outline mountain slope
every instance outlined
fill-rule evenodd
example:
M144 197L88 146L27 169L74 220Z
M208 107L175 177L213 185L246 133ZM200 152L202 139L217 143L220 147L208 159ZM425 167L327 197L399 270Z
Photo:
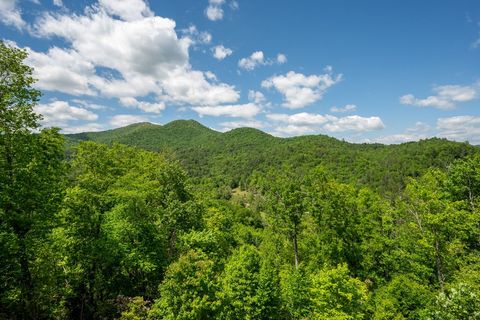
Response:
M445 168L454 160L480 150L468 144L449 141L437 138L395 145L367 144L353 144L323 135L316 135L287 138L278 138L256 129L248 128L241 128L222 133L210 129L193 120L177 120L162 126L148 123L141 123L103 132L66 135L69 146L86 140L109 144L116 142L149 150L173 152L189 173L196 177L212 177L220 184L229 184L234 187L241 183L245 183L254 171L266 172L272 169L278 169L285 165L290 165L300 171L307 170L319 165L325 166L339 181L351 182L372 187L383 193L396 192L403 188L406 177L414 177L420 175L430 166Z

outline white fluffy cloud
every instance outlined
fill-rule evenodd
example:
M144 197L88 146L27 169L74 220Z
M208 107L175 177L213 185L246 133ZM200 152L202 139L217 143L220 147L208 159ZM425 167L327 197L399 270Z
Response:
M132 97L121 97L120 100L121 104L128 107L135 107L144 111L144 112L155 113L159 113L163 110L164 110L166 106L163 102L156 103L152 103L143 101L139 101L136 99Z
M262 87L267 88L274 88L284 96L284 101L283 106L287 108L294 109L302 108L315 102L321 99L324 93L331 87L343 79L341 74L334 76L330 69L326 74L307 76L303 74L291 71L284 75L274 76L262 82Z
M213 81L212 73L194 70L189 63L189 47L196 41L189 35L179 39L175 30L175 24L173 20L155 16L142 0L125 0L121 1L101 0L98 5L87 8L84 15L64 13L53 14L47 13L37 20L34 26L35 35L39 37L62 37L70 46L66 48L52 48L46 52L37 52L30 50L29 62L35 69L39 78L38 87L45 90L54 90L75 95L99 95L107 97L126 98L131 97L136 98L154 94L160 103L200 105L213 105L236 102L240 96L233 86ZM144 105L145 109L153 110L153 106ZM161 104L156 105L158 112ZM203 41L210 41L205 36Z
M174 29L176 24L173 20L157 17L145 17L141 19L132 21L126 21L114 18L107 14L101 7L97 10L91 9L85 16L69 15L55 15L47 14L35 24L38 36L56 36L61 37L72 44L72 50L76 51L83 59L88 61L96 66L110 68L116 70L126 79L137 76L165 77L170 70L187 66L188 60L188 50L189 42L185 39L178 39Z
M109 123L112 126L116 128L117 127L123 127L132 124L142 122L146 122L149 120L148 117L139 115L124 114L120 114L114 116L110 118Z
M385 126L380 118L375 116L373 117L363 117L356 115L351 115L353 116L342 117L328 123L324 127L327 131L332 132L342 132L347 131L362 132L376 130L380 130L386 127Z
M348 104L343 107L338 107L334 106L330 108L330 111L334 113L345 113L357 111L355 110L357 109L356 105L352 104Z
M246 104L233 105L213 106L207 106L195 107L191 108L201 116L217 116L215 117L223 116L241 118L252 118L258 114L262 110L259 106L253 103L248 103Z
M476 83L468 86L452 85L437 86L432 89L436 94L423 99L416 98L413 94L408 94L400 97L400 103L408 105L413 105L421 107L430 107L447 110L448 109L454 109L458 103L471 101L477 98L480 93L480 83Z
M248 95L248 99L256 104L262 104L266 102L266 99L263 93L258 91L250 90L249 89Z
M5 24L13 26L19 29L26 27L26 22L22 18L20 9L17 6L17 0L0 0L0 21Z
M206 79L206 77L211 78L212 73L189 70L189 72L184 72L184 70L179 70L171 73L171 77L163 83L163 88L167 94L164 99L171 102L195 105L216 105L224 103L229 103L236 102L239 98L239 92L236 91L234 87L226 84L218 83L213 84Z
M94 121L98 119L98 115L87 109L70 105L69 102L63 101L56 101L46 104L40 104L35 107L34 111L39 114L43 115L43 119L41 122L43 126L48 127L54 126L59 127L68 127L71 121L83 120L86 121Z
M440 118L437 121L437 125L438 135L446 138L451 140L462 141L468 141L473 144L480 145L480 116L465 115L463 116L456 116L452 117Z
M286 114L267 114L267 118L275 123L276 123L275 132L279 134L294 135L324 132L343 132L347 131L354 132L363 132L383 129L385 127L382 121L379 117L363 117L356 115L344 117L338 117L331 115L325 115L302 112L290 115Z
M257 51L250 54L252 55L246 58L242 58L238 63L238 66L243 69L248 70L252 70L256 67L265 63L264 57L264 53L261 51Z
M212 48L213 56L218 60L222 60L224 59L233 53L233 52L231 49L227 48L222 45L218 45Z
M104 8L109 14L117 16L126 21L140 20L145 17L150 17L154 16L154 14L143 0L99 0L100 6Z
M224 12L223 7L227 2L226 0L209 0L208 3L209 3L207 7L204 12L205 15L209 20L214 21L222 20L224 16ZM228 3L230 8L233 10L237 10L239 7L238 2L235 0L230 0Z
M282 64L286 63L287 62L287 58L285 54L280 54L282 53L278 54L276 59L277 63Z
M254 51L249 57L240 59L238 65L240 68L245 70L250 71L260 66L271 65L275 63L280 64L286 63L288 58L283 54L278 54L276 59L266 59L264 55L263 51Z
M212 40L213 36L208 32L204 31L199 31L195 25L192 25L186 29L181 30L181 32L187 36L191 41L194 44L209 44Z
M39 89L51 91L57 91L74 95L97 95L97 90L94 83L99 83L103 80L95 74L95 65L91 62L85 59L75 50L63 49L52 47L45 53L36 52L28 48L27 64L34 66L34 76L40 80L36 85Z
M211 5L209 5L205 10L205 14L208 19L212 21L215 21L223 19L224 13L224 12L221 6Z
M290 125L303 126L316 126L321 125L325 123L330 120L335 120L338 118L328 115L313 114L309 113L303 112L302 113L292 114L294 115L282 114L267 114L267 118L274 121L285 123Z

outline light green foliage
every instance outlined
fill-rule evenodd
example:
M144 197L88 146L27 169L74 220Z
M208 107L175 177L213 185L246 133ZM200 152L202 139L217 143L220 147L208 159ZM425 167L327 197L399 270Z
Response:
M220 305L215 296L217 285L214 262L207 257L203 252L190 250L180 257L177 262L172 263L169 267L166 273L165 279L160 286L160 294L159 298L155 303L149 315L149 319L211 319L216 317L217 311Z
M360 261L360 238L359 229L362 217L359 214L356 202L356 191L352 186L335 182L331 180L319 182L318 178L313 186L312 195L312 204L311 211L318 227L318 236L321 242L321 256L324 260L318 263L330 263L334 265L345 262L349 262L349 265L357 267Z
M278 278L275 270L267 261L263 261L256 247L245 245L234 251L225 266L221 279L221 290L219 294L223 307L220 316L221 319L277 319L279 312L279 301Z
M373 282L373 285L379 285L391 274L395 267L392 257L393 249L398 245L394 239L395 231L394 209L390 203L377 194L366 188L362 188L355 194L356 209L359 216L358 224L356 226L360 244L358 248L359 252L359 260L358 265L349 267L356 271L356 275L366 280L367 283Z
M114 298L102 292L119 292L128 296L142 295L154 296L167 264L176 257L176 244L178 235L195 227L199 220L201 209L190 201L190 196L186 190L183 173L177 166L167 163L160 155L120 145L111 148L93 143L86 143L79 146L72 162L72 170L75 174L71 186L67 191L61 216L63 223L54 233L59 235L57 247L64 250L64 275L73 289L65 291L65 298L72 301L74 306L84 310L86 314L95 312L97 308L111 308L108 299ZM70 312L79 312L72 308Z
M414 280L414 276L407 274L394 276L390 282L376 291L372 300L373 314L372 319L377 320L392 320L421 319L424 310L429 304L433 298L433 294L427 286Z
M297 269L289 265L287 265L281 270L280 275L281 295L283 308L290 319L307 319L310 313L311 309L310 292L309 294L310 279L306 271L302 266Z
M338 320L349 319L364 319L367 299L367 290L366 285L357 279L350 277L347 265L342 263L335 268L326 268L311 275L311 280L310 291L313 319L334 319Z
M452 196L456 200L465 200L472 211L476 209L479 195L480 195L480 155L475 155L473 156L455 161L448 169L448 180L447 184Z
M2 134L2 138L7 142L9 138L13 138L12 134L17 134L21 133L28 134L32 128L38 128L38 121L41 117L33 112L33 106L37 103L41 93L32 87L35 81L32 76L33 72L32 68L23 63L27 56L26 51L6 44L0 40L0 129Z
M457 266L458 256L464 249L464 242L475 227L475 219L472 214L462 209L461 203L449 201L449 194L445 184L447 179L446 174L438 170L431 170L418 180L411 180L406 189L406 194L408 198L405 209L409 223L408 238L414 243L410 243L418 250L417 254L422 264L435 270L437 283L442 287L451 273Z
M273 178L267 187L269 192L268 204L271 221L275 228L286 235L291 242L292 250L292 256L295 266L298 267L300 260L300 254L298 248L298 238L302 231L302 223L308 211L308 202L307 191L305 188L305 180L301 177L293 176L291 168L286 168L280 173L272 172Z

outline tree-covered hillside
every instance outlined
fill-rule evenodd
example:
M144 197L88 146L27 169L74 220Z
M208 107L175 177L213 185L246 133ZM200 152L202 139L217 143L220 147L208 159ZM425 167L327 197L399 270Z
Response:
M210 129L193 120L177 120L162 126L148 123L139 123L122 128L101 132L66 135L70 147L81 141L92 141L108 144L116 142L152 151L170 152L177 158L188 172L195 177L209 177L215 179L218 184L227 184L233 188L238 186L245 187L253 172L267 172L273 168L289 165L295 167L297 171L307 171L319 165L324 166L340 181L353 183L374 188L384 194L396 193L403 189L406 177L416 177L422 174L430 167L446 168L452 161L480 151L479 149L465 143L460 143L439 139L431 139L397 145L365 144L353 144L323 135L286 138L278 138L253 128L241 128L222 133Z

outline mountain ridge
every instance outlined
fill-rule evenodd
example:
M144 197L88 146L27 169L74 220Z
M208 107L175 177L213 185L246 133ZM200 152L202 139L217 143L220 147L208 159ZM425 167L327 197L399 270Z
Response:
M478 153L480 149L467 143L449 141L445 139L434 138L394 145L387 145L376 143L352 143L324 135L311 135L283 138L273 136L255 128L237 128L224 132L215 131L194 120L176 120L164 125L145 123L139 123L120 128L99 132L90 132L66 135L67 145L71 147L82 141L93 141L105 144L120 143L152 151L173 153L190 175L194 177L222 179L218 184L227 184L233 187L246 184L254 171L265 172L287 166L295 167L297 171L307 171L317 166L323 166L340 181L356 183L372 187L384 193L395 192L403 187L407 177L417 177L431 167L445 168L456 159L462 158L469 154Z

